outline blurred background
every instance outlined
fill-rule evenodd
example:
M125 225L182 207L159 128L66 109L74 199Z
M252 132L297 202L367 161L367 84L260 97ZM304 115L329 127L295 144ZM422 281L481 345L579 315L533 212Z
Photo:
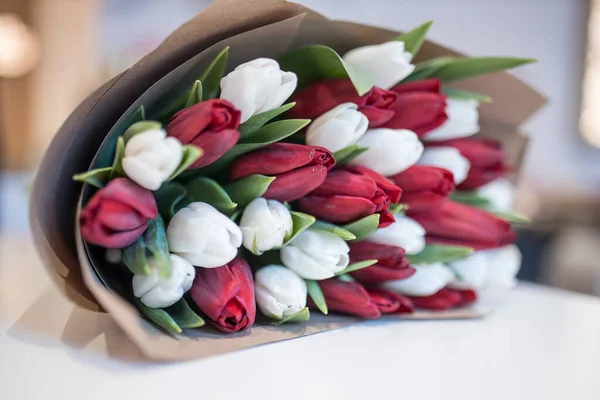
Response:
M519 230L519 244L525 256L520 278L600 296L600 0L369 0L368 5L332 0L300 0L299 2L329 17L376 25L398 30L409 29L427 20L435 20L429 38L467 54L536 57L540 62L518 70L514 73L548 97L550 103L524 125L531 138L527 158L520 176L517 211L530 217L533 224ZM28 241L27 203L29 186L45 148L71 110L95 88L131 65L159 44L172 30L208 5L210 0L0 0L0 252Z

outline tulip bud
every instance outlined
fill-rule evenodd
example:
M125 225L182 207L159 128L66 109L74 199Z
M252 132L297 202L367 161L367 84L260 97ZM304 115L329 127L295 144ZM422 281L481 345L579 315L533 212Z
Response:
M422 138L427 141L439 141L467 137L476 134L480 129L478 122L478 110L479 102L472 99L455 99L449 98L445 109L448 119L443 124L436 128L427 132Z
M507 289L514 287L517 283L516 277L521 265L522 259L522 254L515 244L487 251L488 263L489 268L484 283L484 288Z
M149 259L149 264L151 271L149 275L143 275L137 274L133 276L132 283L134 296L140 299L143 304L150 308L165 308L174 304L182 298L184 294L191 288L195 273L194 267L184 259L176 255L170 254L171 268L171 275L165 279L161 279L159 273L159 268L155 265L154 258Z
M288 317L297 313L306 307L307 291L306 282L292 271L280 265L270 265L260 269L255 275L255 284L256 300L259 310L266 316L273 319L280 319Z
M345 54L343 58L344 62L369 74L373 77L375 86L385 89L388 89L395 85L409 75L414 70L414 66L410 62L413 55L405 50L404 42L400 41L392 41L381 44L365 46L354 49Z
M263 197L280 201L294 201L304 196L322 184L327 174L335 165L335 161L331 152L325 148L286 143L276 143L264 147L254 152L239 157L231 166L229 170L229 179L235 180L256 174L271 176L276 178L270 185Z
M122 166L125 173L128 177L139 185L146 189L154 191L159 189L163 182L167 180L180 165L183 155L183 149L181 143L176 139L172 137L167 138L165 130L160 129L141 132L133 137L126 143Z
M401 214L395 216L395 222L386 227L378 229L366 239L370 242L384 245L400 247L405 250L406 254L418 254L425 248L425 229L416 221Z
M297 76L292 72L281 71L278 63L274 60L266 58L259 58L240 65L220 81L221 93L220 98L230 102L241 111L241 123L246 121L252 116L279 107L289 98L296 88L297 84Z
M345 241L336 235L328 232L317 230L308 229L300 234L289 244L280 251L281 260L283 264L304 279L319 280L327 279L332 277L337 273L345 269L349 264L349 248Z
M420 297L409 297L410 300L416 308L429 309L439 311L447 310L468 305L476 301L477 297L476 293L470 290L457 290L446 288L444 288L431 295Z
M236 144L240 136L238 129L240 122L240 111L227 101L217 99L213 99L198 103L175 114L166 128L168 136L174 137L184 144L191 144L203 149L203 155L188 168L192 169L201 168L213 163Z
M318 282L323 293L327 306L329 310L357 316L368 319L374 319L381 317L381 312L377 304L369 295L366 289L359 282L347 282L334 278ZM386 305L383 307L387 309Z
M361 138L366 131L369 123L365 115L357 111L357 105L352 103L343 103L320 116L309 125L306 135L306 144L313 146L318 146L323 147L333 152L340 150L355 143Z
M392 313L397 314L401 314L412 313L414 308L413 303L409 298L398 294L380 289L373 289L367 288L366 290L370 297L382 314L388 314Z
M503 178L499 178L476 189L476 194L486 199L491 203L493 210L498 211L510 211L512 209L516 194L515 185L507 179Z
M382 286L388 290L410 296L428 296L437 292L451 283L454 277L453 273L445 266L441 263L433 263L435 264L420 265L414 266L416 272L411 276L405 279L395 281L385 282Z
M80 212L81 235L86 242L106 248L113 248L118 249L127 247L136 241L146 230L149 221L157 217L158 211L155 199L150 192L125 178L118 178L109 182L107 186L97 191Z
M399 247L379 244L366 241L350 242L350 263L356 263L362 261L374 259L378 260L376 264L350 273L354 278L363 283L379 283L393 280L404 279L414 274L415 269L411 267L405 255L405 250Z
M243 237L243 244L245 248L258 255L273 249L280 248L286 240L290 238L293 233L293 224L290 212L284 205L275 200L267 200L263 198L257 198L250 203L244 211L240 223L240 227Z
M199 202L195 202L177 212L171 220L167 229L167 235L170 251L182 257L195 266L207 268L213 268L225 265L235 258L238 249L242 243L242 233L239 227L230 219L208 204Z
M447 200L439 207L419 212L407 211L407 215L414 219L427 230L427 242L471 247L477 250L482 250L500 247L514 242L515 236L509 223L477 208Z
M394 220L393 216L389 213L389 204L398 203L402 191L390 181L377 173L364 167L348 167L330 172L322 184L307 196L300 199L297 204L301 210L322 220L334 223L349 223L376 213L380 214L379 226L382 227L390 225Z
M455 186L452 173L446 169L429 166L414 165L399 174L397 174L390 178L396 185L402 189L402 202L408 205L410 209L414 211L425 210L430 208L439 206L447 197L449 193L453 191Z
M396 94L397 98L392 108L394 115L383 127L393 129L407 129L412 131L421 136L443 125L448 119L446 104L446 97L441 91L441 83L439 79L429 79L400 84L390 90Z
M190 293L191 297L194 302L206 316L210 324L220 331L228 333L240 331L249 328L255 322L256 310L252 272L247 262L241 258L236 258L226 265L215 268L198 268Z
M383 128L368 130L358 142L361 146L369 149L351 161L351 165L361 165L369 168L385 176L389 176L397 174L405 170L417 162L423 153L423 145L414 132L406 130L395 130Z
M424 150L417 164L421 165L437 167L445 169L453 173L454 181L457 185L463 182L466 178L470 168L470 163L456 148L446 146L444 147L429 147Z

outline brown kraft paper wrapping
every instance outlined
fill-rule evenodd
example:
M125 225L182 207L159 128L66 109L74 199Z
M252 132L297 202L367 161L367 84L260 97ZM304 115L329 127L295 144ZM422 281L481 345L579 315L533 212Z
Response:
M221 49L230 45L229 69L257 57L276 58L287 50L306 44L325 44L342 53L353 47L386 41L400 33L352 23L331 21L299 5L278 0L219 0L173 33L155 50L131 68L96 91L74 111L53 140L42 162L36 179L30 212L32 229L41 257L56 278L62 292L79 306L94 310L104 309L147 358L159 360L182 360L209 356L325 331L357 323L356 319L333 315L323 316L313 312L309 322L278 327L256 325L247 331L231 335L213 333L209 330L185 330L181 336L166 334L141 318L135 308L108 290L100 281L89 262L80 235L76 216L82 185L72 181L72 174L88 170L97 151L110 130L128 112L142 104L149 109L161 102L166 88L193 80ZM526 141L519 133L518 126L545 103L544 97L508 73L497 73L458 82L453 87L485 93L495 100L480 107L480 121L483 135L495 137L507 145L514 165L519 165ZM421 319L476 318L484 314L475 310L456 310L448 313L420 313L410 316L392 316L387 318ZM431 42L425 42L416 61L443 55L461 55Z

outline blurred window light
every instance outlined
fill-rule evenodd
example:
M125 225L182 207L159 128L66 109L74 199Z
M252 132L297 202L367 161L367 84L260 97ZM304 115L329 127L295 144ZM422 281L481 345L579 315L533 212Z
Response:
M38 35L31 29L25 25L21 18L13 14L0 14L0 78L17 78L25 75L33 70L39 60L41 51L41 45Z
M580 129L585 140L593 146L600 148L600 0L590 0L590 6L588 24L587 42L586 63L583 84L583 91L582 106L580 120Z

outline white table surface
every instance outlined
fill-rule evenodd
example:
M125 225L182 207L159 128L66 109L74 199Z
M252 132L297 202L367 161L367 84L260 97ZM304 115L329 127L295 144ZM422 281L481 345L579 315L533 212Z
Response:
M79 319L75 336L65 330L65 315L73 315L72 307L55 290L40 265L28 239L0 237L0 399L102 399L304 399L474 399L489 400L544 399L600 399L600 299L531 285L522 285L505 298L493 314L485 319L464 321L369 322L348 328L192 362L163 364L117 360L91 349L107 347L106 343L122 334L108 318L86 324L86 315ZM53 323L30 319L28 311L32 309L47 309ZM128 359L135 360L139 355L132 346L124 348ZM77 341L77 335L95 337L95 331L102 332L97 338ZM70 336L69 342L84 350L64 344ZM28 330L48 332L41 336Z

